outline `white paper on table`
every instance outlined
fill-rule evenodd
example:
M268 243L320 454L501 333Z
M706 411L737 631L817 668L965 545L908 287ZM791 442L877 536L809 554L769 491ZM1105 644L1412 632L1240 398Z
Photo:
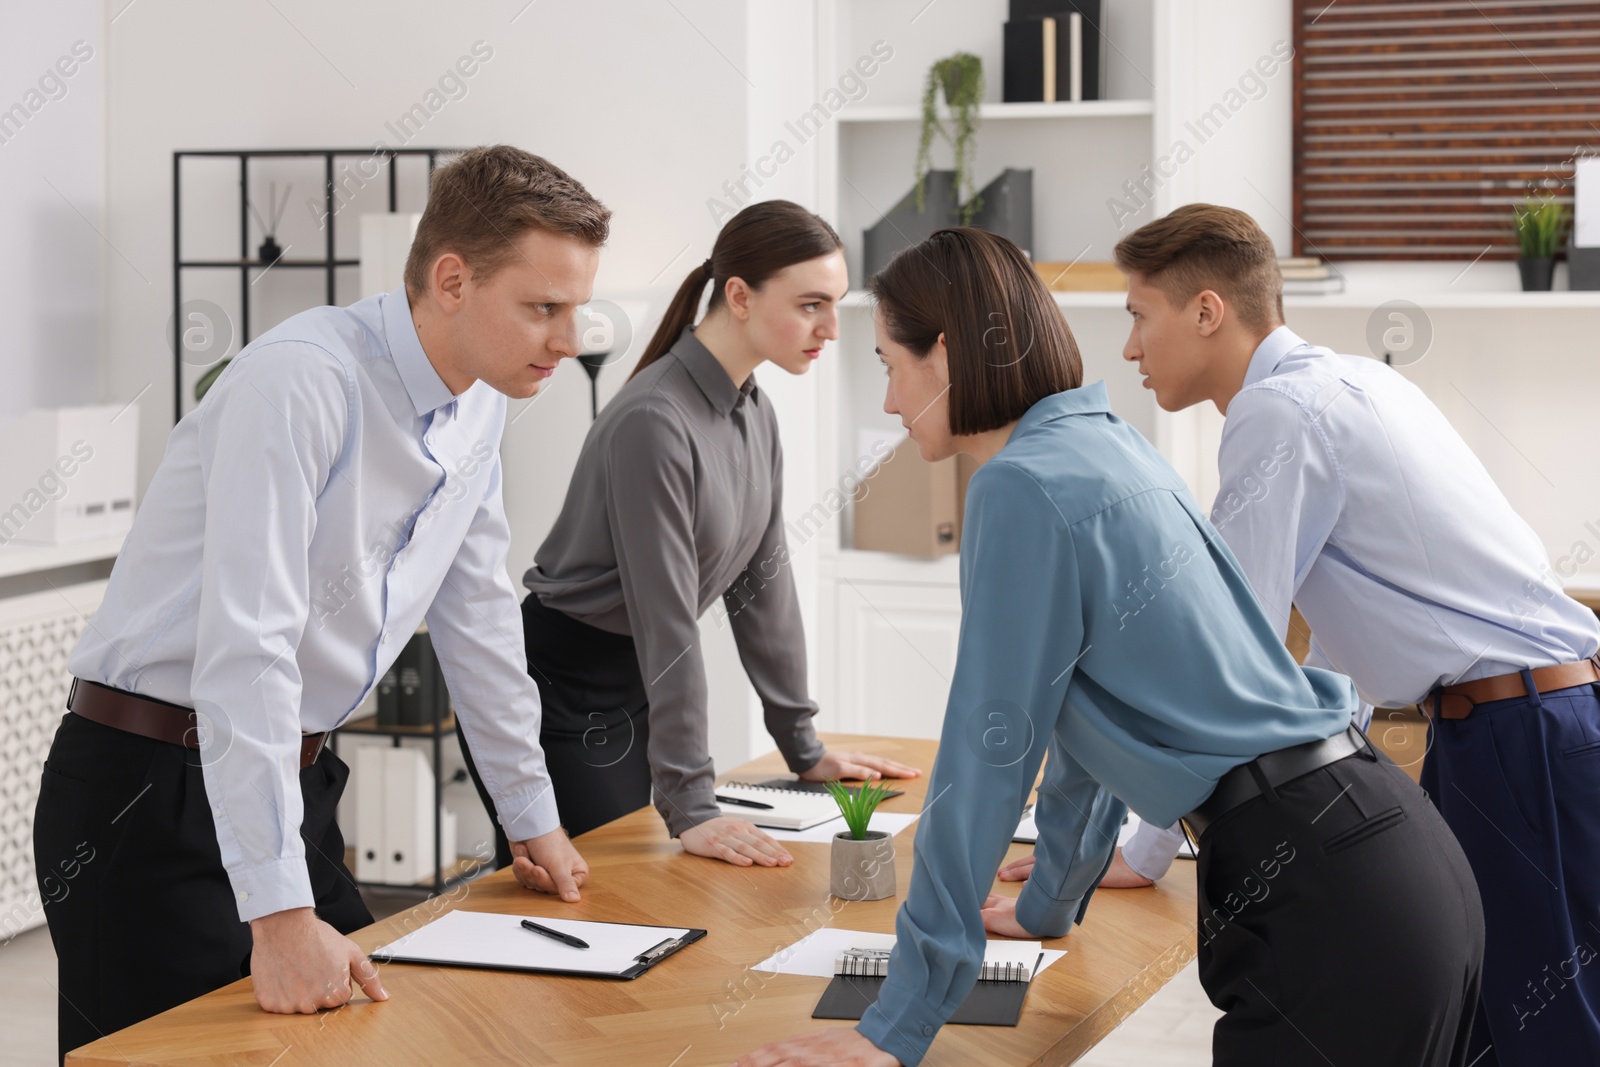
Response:
M892 949L896 941L896 935L831 928L822 928L750 968L765 973L809 976L831 978L836 974L835 965L838 958L848 949ZM997 960L1003 954L1018 951L1017 946L1039 946L1037 942L990 939L988 944L994 946ZM1066 955L1065 950L1042 949L1043 955L1034 976Z
M457 910L448 913L374 952L374 956L395 957L398 961L513 969L571 970L602 975L618 975L635 965L637 956L660 944L666 938L680 937L690 932L686 929L597 922L540 916L528 917L540 924L588 941L589 949L578 949L521 927L523 916Z
M836 818L802 831L797 831L762 827L762 831L779 841L826 843L831 842L835 834L849 829L842 815ZM869 830L885 831L892 837L916 821L920 813L896 813L875 811L869 821Z
M1575 246L1582 247L1600 246L1600 155L1580 156L1574 160L1574 220L1572 241Z

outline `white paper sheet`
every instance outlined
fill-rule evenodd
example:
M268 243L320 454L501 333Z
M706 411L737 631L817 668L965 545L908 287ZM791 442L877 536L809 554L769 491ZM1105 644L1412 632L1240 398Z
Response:
M523 916L458 910L448 913L378 950L374 955L403 957L403 961L505 968L565 970L614 975L626 971L636 962L635 957L653 948L666 939L685 935L689 929L590 922L581 920L526 916L539 924L588 941L589 949L579 949L520 927Z
M835 835L848 829L843 816L833 819L803 831L763 828L764 832L779 841L795 842L830 843ZM895 836L918 819L920 812L896 813L875 811L869 822L869 830L880 830Z
M837 958L850 948L892 949L896 941L896 935L830 928L822 928L753 966L752 970L767 973L833 978ZM1035 942L989 939L997 962L1013 958L1012 953L1028 954L1040 951L1040 944ZM1035 975L1066 955L1064 950L1043 949L1043 956Z

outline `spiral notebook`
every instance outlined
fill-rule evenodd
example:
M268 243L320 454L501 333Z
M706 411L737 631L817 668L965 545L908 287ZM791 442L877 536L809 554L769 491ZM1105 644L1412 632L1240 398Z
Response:
M1017 1026L1030 983L1043 957L1042 944L1037 941L988 940L978 983L948 1021L952 1024ZM835 959L833 978L813 1012L813 1018L859 1020L867 1007L875 1002L887 973L888 961L894 938L889 934L887 946L881 938L860 939L873 942L848 949Z
M730 782L715 786L715 794L722 814L746 819L758 826L790 830L805 830L841 816L839 807L830 795L796 791L738 782Z

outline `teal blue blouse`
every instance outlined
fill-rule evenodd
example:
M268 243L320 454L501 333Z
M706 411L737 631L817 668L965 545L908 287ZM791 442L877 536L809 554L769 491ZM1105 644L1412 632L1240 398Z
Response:
M1345 676L1295 664L1236 562L1175 471L1137 431L1110 413L1102 382L1046 397L1028 409L1003 449L974 475L968 490L960 559L962 617L957 659L939 750L916 838L915 873L897 920L897 943L880 996L859 1022L859 1032L910 1067L920 1061L937 1030L969 993L978 973L985 934L979 913L1046 752L1050 755L1038 797L1036 865L1018 900L1017 921L1040 937L1062 936L1081 916L1109 860L1126 807L1157 827L1169 825L1204 801L1225 772L1263 753L1332 735L1348 727L1359 701Z

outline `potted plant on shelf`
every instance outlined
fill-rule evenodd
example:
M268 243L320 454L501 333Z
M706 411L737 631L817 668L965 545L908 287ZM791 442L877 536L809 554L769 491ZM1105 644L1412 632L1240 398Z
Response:
M973 195L974 185L972 170L976 132L980 123L979 110L984 90L984 77L981 59L970 53L960 52L934 62L927 71L922 100L922 121L915 169L917 211L924 207L926 177L931 169L931 147L936 132L952 145L955 159L955 196L960 205L961 225L968 225L981 205L981 199ZM940 116L937 100L941 90L949 110L953 131L947 128Z
M1567 222L1567 209L1548 194L1543 197L1528 197L1525 202L1513 208L1520 255L1518 265L1523 291L1549 291L1552 287L1555 251L1561 246Z
M849 900L875 900L893 896L896 889L893 839L888 833L869 829L871 815L890 790L886 783L869 781L853 791L839 781L830 779L824 784L841 810L848 829L835 834L832 843L830 877L830 888L832 895Z

